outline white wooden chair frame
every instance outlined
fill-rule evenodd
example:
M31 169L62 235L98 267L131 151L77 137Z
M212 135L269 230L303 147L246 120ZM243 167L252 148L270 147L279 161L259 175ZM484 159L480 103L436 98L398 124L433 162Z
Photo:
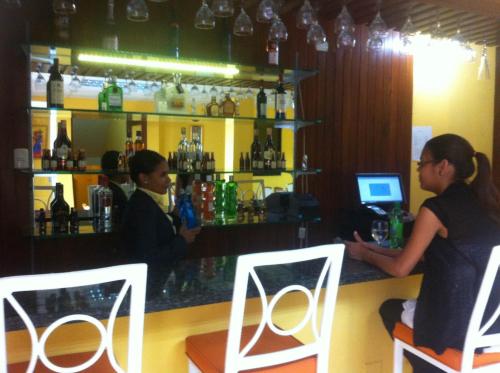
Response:
M494 282L500 267L500 246L495 246L492 251L474 307L468 327L462 356L461 369L457 371L431 357L412 346L396 338L394 341L394 373L403 373L403 351L406 350L431 364L448 373L496 373L500 372L500 362L477 368L473 368L474 353L476 348L484 348L484 352L500 352L500 333L492 334L486 334L488 330L500 316L500 295L496 295L499 303L496 310L492 316L481 327L481 324L486 307L492 293Z
M237 264L227 343L225 363L225 373L234 373L246 370L273 366L290 362L317 355L317 372L326 373L328 369L331 332L344 250L344 244L332 244L296 250L252 254L239 256ZM293 285L282 288L268 303L265 290L255 270L256 267L295 263L312 260L326 258L326 260L318 279L315 289L312 291L300 285ZM310 321L315 339L312 343L280 351L248 356L249 351L254 347L266 326L275 333L281 336L292 336L304 328ZM305 294L309 303L306 314L301 322L291 329L287 330L281 330L272 323L272 316L274 308L281 298L286 294L297 290ZM263 312L262 317L254 336L240 352L241 338L249 276L253 280L258 290ZM323 284L325 288L322 317L319 330L317 324L318 302ZM200 372L197 367L189 360L189 372Z
M79 372L93 365L102 355L106 349L110 363L116 372L126 373L116 360L113 348L113 334L117 313L129 289L131 293L130 300L127 373L140 373L142 368L142 347L147 268L147 264L130 264L91 270L34 275L8 277L0 279L0 373L7 373L7 355L4 302L8 301L25 324L31 338L32 348L27 373L33 373L38 359L48 368L59 373L66 373ZM60 318L49 325L39 338L31 320L26 312L13 296L15 292L49 290L93 285L121 280L125 281L111 310L107 327L99 320L91 316L82 314L74 314ZM61 367L52 363L46 355L45 350L46 341L53 331L62 325L74 321L80 321L87 322L95 326L99 332L101 339L100 344L95 354L87 361L77 366L69 367Z

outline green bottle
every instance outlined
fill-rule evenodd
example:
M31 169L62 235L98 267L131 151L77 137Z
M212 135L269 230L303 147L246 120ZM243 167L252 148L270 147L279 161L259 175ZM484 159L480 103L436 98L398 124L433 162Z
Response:
M230 222L236 220L237 214L237 191L238 185L233 179L232 174L229 178L229 182L226 184L224 194L224 216L226 220Z
M398 248L402 247L404 243L403 234L403 216L400 203L396 202L392 210L389 215L390 219L390 244L391 248Z
M218 174L216 175L215 188L215 201L214 205L215 211L215 216L216 220L220 220L223 218L224 210L224 187L225 182L224 180L220 180L220 175Z
M121 112L123 108L123 92L122 88L117 85L116 77L113 77L110 84L105 90L104 95L104 99L106 103L107 109L108 111Z

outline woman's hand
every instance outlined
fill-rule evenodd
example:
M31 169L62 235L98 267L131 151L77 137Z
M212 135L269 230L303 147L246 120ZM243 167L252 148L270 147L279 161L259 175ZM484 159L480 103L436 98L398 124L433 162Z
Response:
M195 240L196 236L200 233L201 229L202 228L198 227L193 229L188 229L185 224L182 224L179 233L185 240L188 244L193 243Z
M345 241L349 256L353 259L362 261L363 259L363 255L369 250L372 245L365 242L360 236L357 231L354 231L354 234L355 242L349 241Z

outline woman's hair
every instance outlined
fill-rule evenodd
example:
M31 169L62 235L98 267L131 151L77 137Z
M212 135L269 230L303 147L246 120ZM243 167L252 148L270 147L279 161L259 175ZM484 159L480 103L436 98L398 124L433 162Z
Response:
M139 184L139 174L149 174L155 171L156 167L160 164L166 160L162 155L156 152L149 150L143 150L135 153L136 154L129 159L130 178L137 184Z
M477 172L475 177L469 184L483 207L487 210L494 220L500 223L500 193L493 183L490 164L486 154L479 152L475 152L472 146L466 139L454 134L445 134L433 138L426 143L425 148L431 153L434 160L439 162L445 159L455 167L455 180L464 181L472 176L476 170L473 160L475 156L477 164Z

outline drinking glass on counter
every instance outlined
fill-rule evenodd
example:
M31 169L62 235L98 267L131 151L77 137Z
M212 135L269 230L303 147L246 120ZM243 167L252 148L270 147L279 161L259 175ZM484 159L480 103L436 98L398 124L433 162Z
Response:
M373 238L377 243L379 246L387 239L389 231L389 226L387 221L381 220L374 220L372 223L371 230L371 234Z

